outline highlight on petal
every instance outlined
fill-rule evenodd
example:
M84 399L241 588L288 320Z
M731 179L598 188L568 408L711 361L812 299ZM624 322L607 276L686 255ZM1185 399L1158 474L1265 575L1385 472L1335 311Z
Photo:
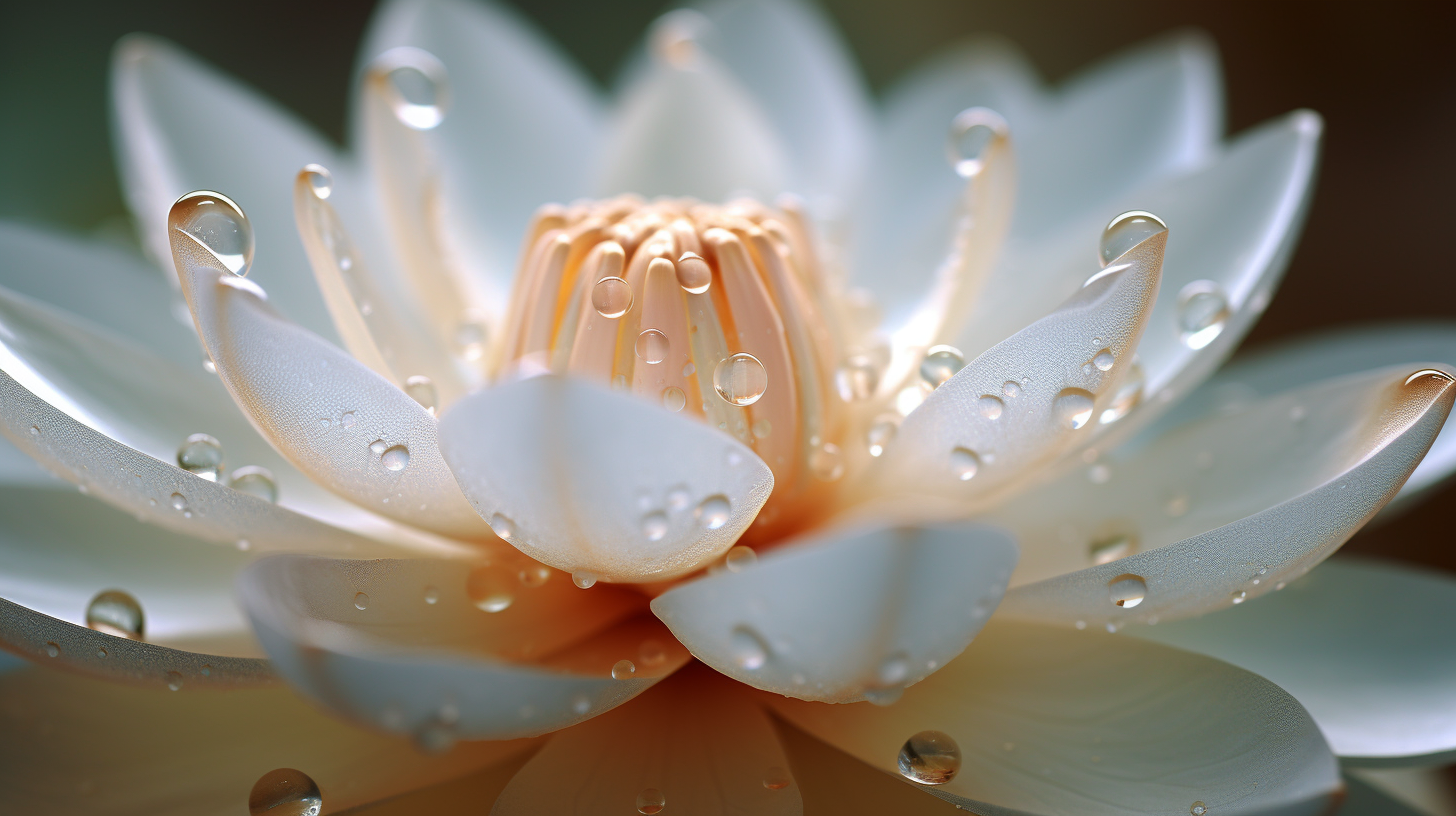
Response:
M446 756L426 756L407 742L354 728L321 713L286 689L240 689L217 693L177 694L163 687L155 691L35 668L0 675L0 788L4 788L6 805L24 813L87 814L91 816L189 816L246 812L251 789L263 775L280 768L298 769L318 785L326 812L332 813L457 778L532 748L530 742L476 743L458 746Z
M186 231L202 201L215 199L214 194L200 193L177 202L173 209L173 255L183 290L199 333L228 392L258 430L293 465L321 485L371 511L434 532L460 538L488 538L488 529L461 495L438 450L436 420L416 400L338 348L278 314L268 302L266 292L248 279L232 274L202 241ZM246 216L233 209L228 217L242 223Z
M1131 639L1022 624L998 623L989 626L959 658L907 692L895 706L828 706L775 697L767 698L776 712L805 731L882 770L920 783L925 791L975 812L1076 816L1136 813L1185 813L1200 801L1209 813L1321 813L1332 806L1340 791L1339 768L1312 720L1293 698L1268 681L1216 660ZM942 749L957 748L956 762L945 752L940 784L918 772L917 757L903 746L926 730L940 732Z
M1394 496L1430 446L1456 399L1452 376L1445 370L1400 367L1333 379L1267 399L1240 412L1191 423L1135 449L1099 458L1090 470L1071 473L1022 496L986 517L1016 533L1026 554L1002 606L1003 615L1055 623L1116 627L1132 622L1166 621L1232 606L1274 590L1301 575L1332 553Z
M726 551L752 522L774 486L771 471L746 445L700 422L672 414L650 403L571 378L540 376L480 391L462 400L440 420L442 451L471 504L500 536L531 557L562 570L607 582L663 581L690 572Z
M935 389L905 419L871 474L873 491L892 497L902 513L911 510L963 517L1016 487L1057 457L1091 436L1090 421L1115 400L1118 385L1132 369L1132 354L1156 300L1167 230L1148 236L1095 275L1057 310L992 348Z
M1329 560L1282 591L1219 614L1155 627L1134 627L1129 634L1214 657L1261 675L1296 697L1318 724L1335 753L1346 763L1442 765L1456 756L1456 634L1438 622L1456 620L1456 581L1437 573L1373 561L1343 558Z
M409 734L431 751L457 739L507 739L559 730L607 710L641 693L690 659L662 625L645 616L630 616L642 604L638 596L604 587L584 592L560 575L507 550L508 555L473 563L441 560L346 561L281 555L257 562L239 576L237 594L277 671L307 696L336 713L373 728Z
M694 656L728 676L759 688L800 699L840 703L869 699L884 705L960 653L982 627L999 601L1018 554L1011 537L993 528L962 525L827 533L814 540L776 550L749 566L736 567L730 557L728 570L680 585L653 599L652 608Z
M609 813L686 813L707 816L753 813L768 816L796 816L804 811L802 798L768 715L743 689L701 667L688 667L642 697L596 719L556 735L514 777L491 809L492 816L521 816L544 813L581 816Z

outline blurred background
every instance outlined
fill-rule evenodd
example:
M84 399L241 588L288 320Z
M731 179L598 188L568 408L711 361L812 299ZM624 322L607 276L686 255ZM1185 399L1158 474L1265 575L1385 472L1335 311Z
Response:
M878 91L938 47L973 34L999 33L1019 44L1051 83L1143 38L1177 27L1198 26L1217 40L1224 63L1230 133L1301 106L1318 110L1327 121L1324 162L1308 224L1278 296L1244 345L1245 352L1300 333L1359 322L1456 318L1456 205L1456 62L1444 3L1381 4L1324 2L1246 3L1128 0L1112 3L1056 2L983 3L972 0L820 0L856 53L869 86ZM169 38L272 97L336 141L343 141L348 77L373 2L117 3L100 1L60 4L0 2L0 216L124 235L129 228L112 161L107 120L106 78L110 47L122 34L141 30ZM664 5L660 0L505 0L518 6L604 85ZM1413 510L1359 534L1345 549L1456 570L1447 509L1456 498L1456 486L1449 486Z

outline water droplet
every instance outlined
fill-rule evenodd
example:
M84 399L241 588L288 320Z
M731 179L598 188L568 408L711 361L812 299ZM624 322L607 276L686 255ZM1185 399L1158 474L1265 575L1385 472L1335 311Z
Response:
M223 461L223 448L216 438L204 433L195 433L187 437L177 452L177 462L181 468L210 481L216 481L221 473Z
M1091 418L1094 405L1094 399L1091 393L1079 388L1066 388L1059 393L1053 402L1053 415L1057 424L1075 430L1084 427Z
M498 613L507 609L513 604L514 598L510 591L512 587L505 575L497 569L487 566L482 566L471 570L467 577L466 586L467 595L476 607L488 613Z
M882 456L887 447L893 440L898 430L898 418L892 416L878 418L870 427L867 433L868 452L874 457Z
M1002 392L1007 398L1014 399L1020 396L1022 392L1020 384L1014 381L1008 381L1003 384Z
M29 434L33 437L37 437L40 432L38 426L31 426L29 430Z
M432 414L436 411L438 404L438 393L435 385L430 377L422 375L415 375L407 378L404 389L407 395Z
M1110 370L1114 364L1114 356L1110 350L1104 348L1095 355L1091 362L1100 371L1105 372Z
M174 691L178 691L182 688L184 681L183 676L177 671L168 671L166 675L168 689Z
M97 657L103 659L107 657L108 653L104 647L98 647L97 652Z
M900 687L871 687L864 691L865 701L877 706L888 706L898 702L904 693L904 689Z
M144 632L144 613L138 601L129 593L119 590L106 590L96 595L88 604L85 616L86 625L91 629L115 636L136 640L142 639Z
M1237 605L1243 603L1247 597L1247 593L1243 590L1237 590L1231 594L1232 604Z
M237 276L244 276L248 273L253 257L255 245L254 233L250 222L239 206L226 196L210 191L196 191L180 197L172 206L169 216L169 226L192 237L216 259L226 270Z
M879 385L879 370L868 356L856 355L840 365L835 372L835 384L840 397L846 402L866 400L873 396Z
M1180 291L1178 297L1178 318L1184 344L1194 350L1204 348L1220 334L1230 316L1228 301L1221 287L1213 281L1199 280L1185 285Z
M515 528L513 522L507 517L499 513L491 515L488 523L494 533L500 538L506 541L511 541L515 534Z
M254 785L248 799L249 816L319 816L322 810L322 798L320 790L312 778L300 771L287 768L281 768L269 772L260 777Z
M730 514L730 503L726 496L719 494L715 494L704 499L694 510L694 515L698 523L706 529L713 530L721 528L728 522Z
M808 463L812 472L816 478L825 481L835 481L842 477L845 471L845 467L842 454L838 446L831 443L826 443L810 451Z
M436 587L428 586L424 590L423 597L424 602L428 605L434 605L438 603L439 599L439 591Z
M521 569L518 573L518 579L520 583L528 587L539 587L545 584L550 578L550 570L547 566L540 564L534 564Z
M919 373L922 380L933 389L938 387L951 378L965 366L965 360L959 350L947 345L936 345L928 350L919 368Z
M687 252L682 254L675 265L676 277L681 287L686 291L692 294L700 294L707 291L710 287L712 279L711 269L706 261L695 253Z
M581 570L572 573L572 579L574 584L581 589L589 589L599 580L597 575L593 572Z
M170 498L170 503L173 509L179 511L187 511L187 502L185 496L179 493L173 493Z
M961 767L961 752L955 740L943 732L928 729L913 735L902 746L897 757L897 766L901 775L913 782L924 785L941 785L951 781Z
M957 447L951 450L950 459L951 473L960 481L969 481L976 475L981 464L981 458L975 452L963 447Z
M986 155L992 146L999 140L1004 139L1008 132L1007 123L1001 115L987 108L973 107L962 111L953 119L947 145L947 156L956 173L964 178L970 178L980 173L984 166Z
M1113 397L1109 406L1103 410L1099 417L1099 423L1106 425L1117 421L1128 414L1142 400L1145 381L1145 374L1140 362L1134 359Z
M982 395L978 401L978 410L981 416L989 420L996 420L1000 418L1004 411L1004 402L999 398L993 395Z
M477 320L464 320L457 325L454 339L462 358L468 361L479 360L485 353L486 330L484 322Z
M878 668L877 677L879 683L886 686L898 686L904 683L909 677L909 658L904 652L895 652L884 659Z
M1117 216L1105 227L1100 241L1099 252L1101 266L1105 267L1118 257L1148 238L1167 230L1166 224L1157 216L1144 211L1129 211Z
M686 406L686 396L682 389L675 386L670 386L662 392L663 407L672 412L679 412Z
M369 604L369 596L363 592L358 592L354 597L354 605L356 609L363 611L367 609Z
M235 490L248 494L272 503L276 503L278 499L278 489L273 473L266 468L259 466L250 465L235 469L228 480L228 486Z
M656 329L649 328L640 333L635 343L635 352L638 357L648 364L658 364L665 360L670 351L670 341L664 333Z
M357 424L357 414L353 411L347 411L342 414L340 418L340 426L346 430L352 430Z
M739 625L732 630L730 637L730 652L734 662L739 668L749 671L755 671L762 668L767 662L770 651L763 639L752 629L744 625Z
M333 180L330 171L318 164L312 163L305 166L302 171L311 193L320 200L328 199L332 192Z
M767 373L762 363L751 354L740 352L720 361L716 366L713 375L714 387L721 398L734 405L741 406L752 405L762 397L767 388L768 382Z
M382 455L388 446L382 439L377 439L369 444L370 451L376 455Z
M60 650L58 645L54 642L47 642L45 646L45 651L48 656L53 658L59 656Z
M1208 809L1202 801L1194 801L1190 807L1190 812L1191 816L1206 816Z
M1130 536L1118 535L1094 541L1089 547L1089 557L1093 565L1105 564L1125 557L1134 551L1134 541Z
M725 555L724 564L727 570L731 572L740 572L756 564L758 559L756 552L748 546L733 546Z
M449 101L449 88L445 68L434 56L417 48L401 47L388 51L376 60L371 72L371 80L380 83L384 97L399 122L417 131L433 129L443 122Z
M1117 576L1110 581L1108 585L1111 600L1116 606L1126 609L1137 607L1145 598L1147 593L1147 586L1145 580L1140 576L1128 573Z
M396 445L385 450L381 455L381 462L385 468L391 471L399 471L404 469L408 465L410 457L407 447L403 445Z
M647 816L654 816L664 810L666 803L665 795L659 790L655 788L646 788L639 793L636 799L636 805L638 812Z
M630 284L620 277L605 277L593 285L591 297L593 306L601 316L611 319L619 318L631 309L634 299Z
M650 541L659 541L665 537L668 531L669 525L667 515L660 511L654 511L644 516L641 523L644 536Z
M788 787L792 784L792 777L787 769L780 766L771 766L766 770L763 782L763 784L766 789L775 791L784 789Z
M613 664L611 671L612 678L617 680L628 679L634 676L636 672L636 665L630 660L626 659L622 659Z

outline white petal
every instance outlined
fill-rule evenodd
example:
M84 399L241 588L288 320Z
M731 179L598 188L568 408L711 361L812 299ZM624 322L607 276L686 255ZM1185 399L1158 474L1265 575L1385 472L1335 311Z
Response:
M540 582L520 577L541 566L515 555L473 565L439 559L359 562L279 555L250 566L238 579L239 598L277 671L304 693L332 711L360 723L426 738L432 728L462 739L506 739L555 731L606 711L647 689L690 659L661 625L646 616L626 617L642 603L636 596L604 587L582 592L558 572ZM612 678L613 665L624 658L635 663L629 677Z
M702 8L712 25L703 35L702 46L720 60L761 106L774 126L790 160L795 190L817 205L823 196L833 197L832 207L843 208L858 190L858 182L867 162L873 124L869 98L855 63L831 23L817 7L803 2L766 0L719 0Z
M409 45L438 57L448 71L450 100L443 122L424 136L434 155L448 173L441 177L441 202L457 230L449 236L493 303L502 308L508 299L518 248L535 208L545 203L569 201L589 193L601 130L601 103L587 79L546 39L504 4L458 0L394 0L378 10L360 54L360 76L366 64L392 48ZM356 99L353 123L354 142L366 148L363 100Z
M924 505L928 512L964 515L1018 486L1065 451L1091 436L1091 420L1114 398L1119 380L1129 372L1132 355L1156 299L1166 235L1165 231L1148 238L1089 279L1062 307L986 352L929 394L906 418L880 460L873 488L893 495L902 506Z
M1186 617L1238 604L1298 577L1333 552L1394 496L1434 440L1456 396L1450 374L1404 366L1329 380L1261 402L1238 413L1192 423L1143 446L1099 459L1093 472L1073 472L1016 499L987 517L1015 531L1026 555L1001 609L1010 616L1067 624L1078 621L1097 626ZM1115 604L1127 589L1145 593L1145 600Z
M512 780L492 807L491 816L524 816L531 814L593 816L606 813L657 812L648 808L661 802L664 812L714 816L757 814L764 816L796 816L803 812L802 800L768 715L740 688L700 667L687 669L632 703L553 737Z
M568 572L590 574L607 581L632 582L665 580L692 571L727 550L754 519L774 486L771 471L749 448L716 429L625 394L611 392L579 380L542 376L480 391L462 400L441 419L442 450L471 503L502 537L533 558Z
M532 748L530 742L476 743L458 746L447 756L426 756L405 741L362 731L331 719L286 689L258 689L192 694L138 688L34 668L0 675L0 787L6 791L6 805L21 812L97 816L222 816L244 812L252 787L261 776L277 768L301 769L320 786L326 812L335 813L459 776Z
M962 767L948 783L924 790L976 812L1060 816L1139 813L1182 814L1200 800L1211 813L1318 813L1329 807L1340 786L1337 765L1311 719L1293 698L1259 677L1211 659L1125 638L1016 624L992 624L955 662L912 689L894 706L828 706L772 697L774 708L794 724L886 772L896 773L900 747L913 735L930 728L948 734L961 749Z
M1347 762L1372 763L1386 761L1432 764L1449 762L1456 753L1456 635L1447 624L1456 618L1456 581L1436 573L1372 561L1338 558L1320 565L1313 573L1288 585L1287 589L1225 613L1154 627L1135 627L1128 631L1137 636L1215 657L1261 675L1296 697L1308 709L1335 752Z
M752 566L707 576L674 588L653 600L652 609L696 657L726 675L756 687L805 700L836 702L891 698L957 656L978 632L1001 597L1016 560L1016 546L1010 537L993 528L962 526L898 528L824 535L813 541L774 551Z
M174 256L183 290L203 341L232 397L262 435L298 469L319 484L369 510L430 531L461 538L488 538L488 529L464 499L438 451L436 420L416 401L340 349L279 315L265 299L266 295L248 279L232 276L202 245L185 232L173 230Z
M239 203L252 217L259 247L256 280L268 287L282 310L295 320L333 341L332 326L295 233L290 198L293 175L307 163L317 162L342 175L347 169L333 148L286 111L163 40L133 34L119 42L113 56L111 87L117 157L128 203L139 224L143 244L165 270L172 268L167 222L170 205L182 194L199 189L218 190Z

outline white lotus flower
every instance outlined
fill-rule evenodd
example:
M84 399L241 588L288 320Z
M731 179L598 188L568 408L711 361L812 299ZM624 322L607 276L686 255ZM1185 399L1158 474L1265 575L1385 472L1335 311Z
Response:
M1437 438L1451 405L1456 331L1437 327L1341 334L1216 370L1268 303L1294 242L1313 182L1321 121L1302 110L1224 141L1217 57L1198 35L1165 37L1050 90L1009 46L982 41L937 57L872 106L826 22L801 4L736 0L664 16L608 104L528 26L499 8L465 0L393 0L380 11L362 50L350 154L338 151L268 102L166 43L136 36L117 46L113 85L118 156L143 241L166 275L113 248L24 226L0 226L0 429L15 447L0 451L0 645L37 665L0 675L0 796L20 812L146 814L392 812L647 813L929 812L944 800L981 814L1321 813L1339 801L1339 763L1432 764L1456 751L1456 655L1449 632L1456 582L1403 567L1323 560L1388 503L1432 485L1456 467L1456 441ZM81 488L65 491L13 449Z

